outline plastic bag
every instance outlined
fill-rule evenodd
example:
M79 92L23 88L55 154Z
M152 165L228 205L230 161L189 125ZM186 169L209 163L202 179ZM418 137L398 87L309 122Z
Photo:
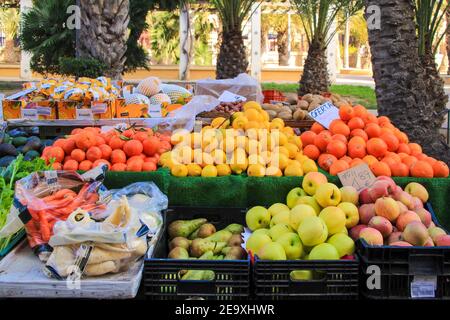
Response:
M208 95L217 98L225 91L227 91L246 97L248 101L256 101L260 103L263 103L264 98L261 87L258 81L250 76L244 73L243 73L232 79L225 79L221 80L209 79L200 80L196 82L195 95Z
M107 191L102 183L105 174L106 166L102 166L91 170L82 175L69 171L52 171L36 172L16 182L14 202L4 227L0 232L0 237L10 236L25 226L29 243L42 260L46 261L51 248L47 245L53 233L53 227L57 222L66 220L75 210L80 208L87 211L94 217L102 213L105 209L105 195Z

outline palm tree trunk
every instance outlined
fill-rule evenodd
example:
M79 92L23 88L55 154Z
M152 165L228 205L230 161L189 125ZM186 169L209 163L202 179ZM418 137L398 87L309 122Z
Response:
M14 40L12 39L6 39L5 43L4 56L4 61L7 63L12 63L16 61L16 57L14 49Z
M247 72L248 62L242 32L240 28L237 28L233 30L223 31L222 33L220 49L217 60L216 73L216 79L227 79L234 78L240 74Z
M277 36L277 42L279 61L279 66L285 66L289 65L289 60L288 39L288 34L287 30L283 32L278 31Z
M328 64L326 54L326 48L321 41L313 40L308 50L308 55L305 62L302 76L300 81L300 85L298 93L301 97L302 96L309 93L318 94L328 91L329 84L329 77L327 68Z
M448 60L448 69L447 74L450 75L450 27L449 29L450 21L450 7L448 7L446 13L446 22L447 26L446 37L446 48Z
M79 34L79 39L78 54L80 57L93 58L105 63L108 67L108 71L106 75L114 79L118 79L122 77L126 56L128 35L129 13L129 0L80 0L81 14L81 28Z
M379 114L388 116L398 128L408 134L410 140L421 144L426 153L450 164L450 156L449 147L446 143L445 139L439 132L442 123L443 111L433 98L432 92L438 84L427 78L426 71L419 57L414 14L414 0L366 0L366 6L376 5L381 7L381 30L369 29L369 42L371 47L374 79L376 84L376 92Z
M350 33L350 23L349 19L347 19L345 24L344 37L344 68L348 69L349 67L349 51Z

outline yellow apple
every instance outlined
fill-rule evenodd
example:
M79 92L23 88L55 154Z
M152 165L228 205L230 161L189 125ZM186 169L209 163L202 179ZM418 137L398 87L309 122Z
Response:
M310 196L301 196L303 197L299 197L295 205L304 204L311 206L315 211L318 216L322 209L320 206L317 202L315 198Z
M300 204L291 209L290 214L290 227L294 230L298 230L299 227L301 223L306 217L313 216L317 216L315 211L311 206L304 204Z
M287 211L282 211L275 216L274 216L270 222L270 227L272 227L275 225L280 224L284 224L289 225L290 216L290 212L289 210Z
M286 254L282 245L276 242L272 242L266 244L260 248L260 249L257 253L258 258L262 260L286 260Z
M246 221L248 228L252 231L263 228L267 228L270 224L271 220L271 216L267 209L261 206L256 206L252 208L246 213Z
M246 247L247 251L251 251L254 255L255 254L259 251L261 247L268 243L272 242L271 238L267 235L262 233L253 233L248 239L246 243Z
M324 183L326 184L321 184L317 189L315 194L314 197L318 203L321 207L337 206L341 201L341 195L340 191L337 186L331 183Z
M354 253L355 249L355 244L353 240L348 236L342 233L338 233L330 237L326 242L334 246L337 250L340 258L347 255L351 255Z
M308 260L338 260L340 259L339 254L337 250L333 245L327 243L323 243L313 248L309 255Z
M287 205L289 208L293 208L296 204L299 198L307 195L305 191L302 188L298 187L293 189L288 193L286 200Z
M318 217L306 217L300 225L298 229L298 233L302 242L306 246L315 246L325 242L328 236L328 232L327 227L324 221Z
M323 174L319 172L310 172L305 175L303 179L302 186L306 193L310 195L315 195L317 189L320 185L325 184L328 182L327 177Z
M347 202L343 202L338 205L338 207L345 213L346 219L346 223L345 227L349 229L355 226L359 223L359 212L357 207L353 203Z
M346 223L346 218L345 214L340 208L331 206L332 207L327 207L323 209L319 215L319 219L320 218L324 221L327 226L328 231L329 235L332 235L338 233L345 227Z
M276 242L282 245L286 254L287 259L292 260L298 259L302 256L303 252L303 246L301 242L300 237L295 233L292 232L281 235L276 241Z
M268 210L272 217L273 217L279 213L283 211L290 211L290 208L286 205L282 203L276 203L274 204L268 208Z
M284 224L277 224L270 228L269 233L269 235L273 241L275 241L281 236L284 234L292 232L292 231L289 226L290 225Z

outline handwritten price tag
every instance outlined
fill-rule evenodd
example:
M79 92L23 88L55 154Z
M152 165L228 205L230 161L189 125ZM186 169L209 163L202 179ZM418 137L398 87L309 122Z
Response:
M337 174L343 186L352 186L359 191L369 187L374 183L376 179L375 177L369 168L367 164L362 164Z
M336 119L339 119L339 109L329 102L328 102L309 112L310 116L317 122L328 129L330 125L331 122Z

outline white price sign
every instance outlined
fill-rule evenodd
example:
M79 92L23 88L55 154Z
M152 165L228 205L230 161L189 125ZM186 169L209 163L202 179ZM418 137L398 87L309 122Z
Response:
M332 121L340 118L339 115L339 109L329 102L328 102L309 112L309 114L315 121L319 123L323 126L328 129Z
M93 120L93 114L91 109L78 109L77 107L76 112L76 119L79 120Z
M437 281L437 277L435 276L414 276L414 278L412 282L411 283L411 297L414 298L420 299L421 298L435 298L436 294Z
M22 119L31 120L38 120L38 110L36 109L22 109L21 111L21 115Z
M153 104L149 106L149 110L148 113L151 118L160 118L162 117L161 106L160 104Z
M247 100L245 97L235 94L229 91L224 91L220 96L218 99L221 102L230 103L242 101L242 102L246 102Z

